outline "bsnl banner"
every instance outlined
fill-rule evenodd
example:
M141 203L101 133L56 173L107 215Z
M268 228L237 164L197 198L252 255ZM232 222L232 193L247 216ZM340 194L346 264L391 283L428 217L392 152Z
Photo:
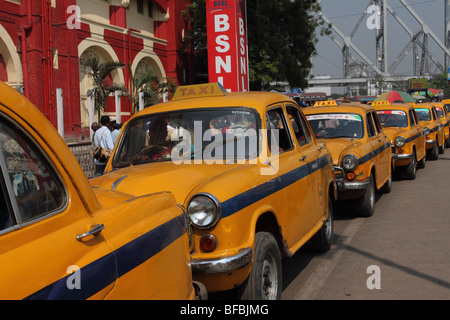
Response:
M208 49L208 59L209 81L211 83L220 82L227 91L236 92L249 91L248 61L247 30L246 23L246 0L226 0L218 1L206 0L207 29Z

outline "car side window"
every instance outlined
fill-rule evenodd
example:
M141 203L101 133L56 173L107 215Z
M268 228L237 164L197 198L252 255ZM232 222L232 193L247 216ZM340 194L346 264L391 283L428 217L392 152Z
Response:
M0 181L0 232L13 226L14 222L14 217L11 210L6 197L7 197L7 191L2 179L2 181Z
M414 116L415 122L417 124L419 124L419 119L415 109L413 109L411 110Z
M409 114L410 124L411 126L415 126L416 124L416 123L414 115L413 110L409 110Z
M288 105L286 109L287 109L288 117L290 121L297 141L300 146L310 143L312 140L312 138L305 121L299 110L295 106Z
M433 107L432 110L433 120L437 120L438 119L436 111Z
M10 223L15 224L22 224L38 218L61 209L65 206L67 199L66 192L61 181L36 143L21 129L6 118L0 117L0 158L1 170L3 178L2 185L3 201L7 202L14 214Z
M374 121L377 132L380 133L382 132L382 127L377 113L376 112L372 112L372 116Z
M272 154L282 153L282 152L293 148L293 144L291 140L290 135L282 107L277 107L267 111L266 119L268 131L268 141L269 149Z
M370 137L372 137L376 135L375 126L373 122L373 121L372 117L370 113L367 113L366 115L367 129L369 138Z

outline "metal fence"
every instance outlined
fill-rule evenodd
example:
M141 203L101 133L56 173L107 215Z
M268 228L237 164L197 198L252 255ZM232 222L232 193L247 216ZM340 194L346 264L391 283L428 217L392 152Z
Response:
M94 150L93 151L93 146L91 141L87 141L85 142L67 142L68 146L72 152L82 168L88 178L94 177L95 171L95 167L94 160L92 155Z

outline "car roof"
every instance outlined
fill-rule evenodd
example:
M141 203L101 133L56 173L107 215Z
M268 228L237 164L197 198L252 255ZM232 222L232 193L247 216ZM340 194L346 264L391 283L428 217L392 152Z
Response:
M228 93L222 96L192 98L186 99L180 99L173 101L157 104L147 108L134 115L137 116L179 110L202 108L227 107L244 107L253 108L260 113L265 113L266 107L277 103L288 102L297 105L295 101L283 94L271 92L248 91L250 92L236 92Z
M324 113L340 113L345 112L363 114L367 113L369 111L374 111L375 109L371 106L366 104L352 103L344 103L337 106L322 106L310 107L304 108L302 109L305 114Z
M389 110L393 109L406 111L410 110L414 108L413 105L408 104L404 103L393 103L389 105L371 106L376 110Z

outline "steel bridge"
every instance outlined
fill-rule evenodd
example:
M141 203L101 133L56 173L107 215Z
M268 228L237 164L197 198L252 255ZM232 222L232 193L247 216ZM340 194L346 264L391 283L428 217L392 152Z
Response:
M339 79L325 79L309 80L309 86L344 86L361 83L365 83L375 76L382 77L384 81L391 81L406 80L412 78L430 78L429 69L429 64L433 63L438 71L445 72L450 53L448 40L450 31L448 22L450 18L450 0L445 0L445 30L446 38L444 43L439 38L427 25L405 0L398 0L413 18L418 22L421 27L418 32L413 32L409 26L400 17L388 3L388 0L369 0L366 8L376 8L377 19L376 34L375 40L376 44L376 61L371 61L358 46L351 40L365 19L367 19L367 9L360 17L353 30L350 35L346 35L337 27L333 24L331 20L320 11L316 13L329 25L331 24L331 33L329 36L334 43L340 48L343 58L343 78ZM387 64L388 51L387 40L389 35L386 21L389 14L393 16L402 28L408 33L410 38L407 44L402 50L398 56L393 59L390 65ZM412 48L414 57L418 57L418 59L413 59L413 75L409 76L395 76L395 71L398 66L407 55ZM445 54L445 65L443 66L428 49L428 43L431 38ZM357 65L368 77L354 78L350 78L350 61ZM320 4L322 0L317 1Z

